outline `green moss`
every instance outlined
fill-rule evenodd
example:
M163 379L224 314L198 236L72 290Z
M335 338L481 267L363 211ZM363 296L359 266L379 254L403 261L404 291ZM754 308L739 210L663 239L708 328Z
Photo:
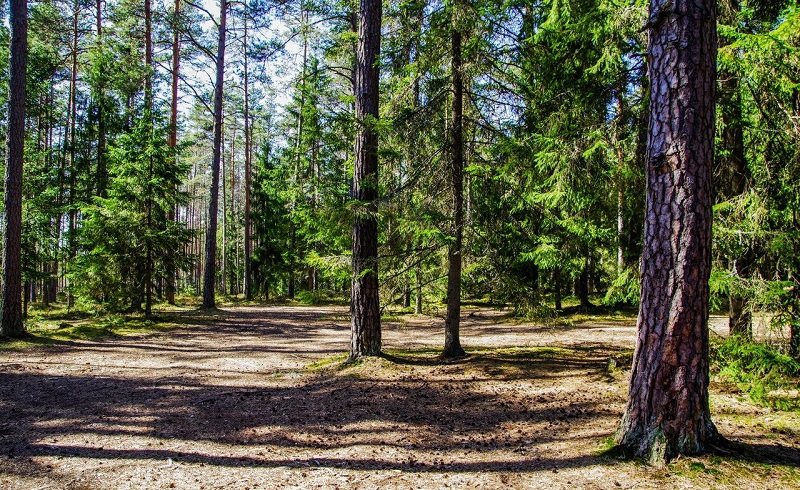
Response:
M130 315L112 315L85 319L85 314L78 314L55 309L47 312L42 312L26 321L26 327L29 334L28 338L0 343L0 349L9 349L16 350L45 345L50 345L77 340L94 341L110 338L145 334L172 328L181 323L176 317L165 317L150 319L146 319L142 316Z
M305 366L304 370L308 372L317 372L327 370L332 368L337 369L341 369L343 368L348 356L347 354L337 354L339 355L330 356L313 362Z

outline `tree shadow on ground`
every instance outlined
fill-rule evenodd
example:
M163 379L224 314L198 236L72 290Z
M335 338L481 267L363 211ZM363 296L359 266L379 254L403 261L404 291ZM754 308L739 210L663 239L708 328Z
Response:
M198 320L197 328L175 331L153 343L136 339L70 345L65 355L112 348L129 349L135 356L169 356L168 368L146 369L131 365L110 375L94 374L76 363L57 373L52 365L6 362L0 380L0 410L7 418L0 426L0 471L45 471L36 458L58 456L99 460L163 461L171 460L225 467L303 468L317 467L426 472L525 472L617 464L616 459L595 453L616 428L624 401L607 377L608 360L626 351L597 343L566 347L480 348L464 359L442 363L431 348L420 352L398 352L354 366L305 371L251 373L246 383L224 384L218 377L240 374L215 367L195 368L183 374L170 370L173 364L266 353L286 353L312 343L339 342L321 331L347 328L327 320L316 311L272 311L268 317L257 311L210 323ZM799 466L800 449L753 441L740 443L728 458L749 463ZM286 342L285 348L252 340L269 336ZM314 346L317 357L338 351L325 346ZM603 389L587 390L587 383L596 383Z
M335 450L363 444L399 448L405 451L447 451L456 448L499 455L496 461L457 464L451 461L449 471L492 471L523 463L505 459L509 452L524 454L541 445L571 437L575 426L614 415L602 400L594 400L580 392L549 388L532 400L518 394L523 387L506 388L491 372L496 368L515 373L505 381L568 376L572 370L599 369L603 366L597 359L570 362L556 358L494 359L476 357L445 366L433 378L412 371L396 374L388 366L389 375L360 372L332 374L325 372L270 386L231 387L207 384L181 376L149 378L95 376L88 374L45 375L26 365L11 365L0 381L0 406L12 422L0 426L4 455L25 456L64 455L112 458L162 458L163 449L108 449L103 440L124 437L203 444L222 444L243 448L262 447L301 449L313 451ZM379 465L388 468L408 465L399 462L337 461L330 464ZM194 457L216 465L229 459L203 454L202 449ZM76 440L92 440L97 447L74 445ZM464 367L474 374L465 380L460 375ZM507 426L520 426L516 432L508 432ZM242 464L255 464L246 458ZM324 461L325 454L314 459Z

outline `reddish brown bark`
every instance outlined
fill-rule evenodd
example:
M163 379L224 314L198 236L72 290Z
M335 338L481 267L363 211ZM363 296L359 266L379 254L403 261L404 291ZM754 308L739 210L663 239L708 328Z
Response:
M20 338L26 335L22 313L21 242L23 156L24 152L27 43L27 0L10 0L10 22L11 34L10 53L9 108L7 138L7 155L5 178L2 266L2 286L0 326L0 337Z
M719 437L710 415L708 400L708 307L711 258L712 191L711 182L713 162L716 43L715 6L713 1L651 0L649 28L649 73L651 84L651 104L647 164L647 200L638 333L627 407L615 442L628 454L646 458L659 465L680 454L696 454L708 451Z
M352 198L356 202L353 227L351 311L351 336L350 359L379 355L381 350L381 332L378 289L378 237L377 214L378 178L378 136L375 126L378 119L380 38L382 7L380 0L360 0L355 87L357 133L355 145L355 160Z
M168 146L173 156L177 146L178 124L178 99L180 60L180 53L179 20L181 5L180 0L175 0L173 13L174 17L172 55L171 90L170 127L168 141ZM176 268L172 255L166 259L165 295L169 304L175 304L176 280ZM167 221L175 221L175 211L172 207L168 212Z
M446 358L455 358L464 356L465 352L460 343L460 307L463 233L463 94L461 51L461 34L455 27L451 32L452 82L453 97L452 104L451 149L451 186L453 198L453 240L448 249L448 259L449 263L447 289L447 313L445 321L445 343L442 356Z

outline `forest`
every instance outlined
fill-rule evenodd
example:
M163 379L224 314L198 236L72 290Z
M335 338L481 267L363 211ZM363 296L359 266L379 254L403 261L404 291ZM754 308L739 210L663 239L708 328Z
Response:
M641 457L658 467L685 456L746 454L743 465L777 465L789 489L800 461L800 9L794 0L107 0L10 0L2 3L0 121L4 170L2 296L0 409L23 412L23 389L51 393L46 377L30 379L21 366L54 358L69 362L96 348L123 364L134 358L125 343L107 352L107 338L54 338L85 325L138 326L133 338L154 338L148 349L180 348L178 332L197 330L217 340L188 340L192 352L240 342L211 361L218 375L226 353L296 350L295 370L311 369L309 384L243 379L253 390L197 384L202 393L164 408L163 420L209 399L220 411L237 396L244 421L265 409L250 399L258 389L281 390L297 412L308 409L294 388L336 413L333 396L370 377L396 374L411 384L378 380L384 401L398 394L438 398L443 416L447 393L427 393L413 382L440 374L465 385L471 369L518 384L527 365L532 377L573 368L606 373L618 392L602 427L613 457ZM779 412L782 457L763 421L745 450L735 432L717 383L729 386L758 414ZM28 463L0 465L0 484L68 486L64 479L32 480L51 453L19 433L6 442L29 456ZM100 381L114 378L132 394L156 382L113 370L97 377L56 372L80 391L110 389ZM434 461L405 486L444 488ZM241 468L261 465L261 459L235 464L196 456L186 464ZM614 333L618 322L627 326L623 340L577 332L581 325ZM234 428L221 424L214 443L239 444ZM530 481L468 480L494 488L532 485ZM186 369L179 390L202 359L168 361ZM336 338L344 359L312 344ZM625 466L631 487L653 484ZM365 464L355 469L381 474L397 467ZM271 471L301 469L291 461L266 465ZM483 460L474 471L508 476ZM498 408L468 396L478 413ZM37 428L49 418L42 414L22 417ZM123 488L114 482L86 483L87 488ZM487 435L501 422L474 422ZM309 485L330 488L336 478L330 475ZM331 460L307 458L319 467L338 468ZM34 349L19 348L13 339L33 339ZM87 452L81 458L125 458ZM456 444L445 438L429 451ZM560 340L551 346L542 327ZM0 424L0 437L17 432ZM176 448L168 464L185 456ZM81 404L101 403L87 394ZM465 407L456 420L473 416Z

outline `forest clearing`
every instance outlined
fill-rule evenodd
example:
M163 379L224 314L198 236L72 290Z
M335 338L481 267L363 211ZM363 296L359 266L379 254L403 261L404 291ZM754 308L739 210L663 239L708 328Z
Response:
M507 310L467 308L462 319L462 338L469 357L454 361L439 361L443 318L417 315L392 316L384 321L385 358L370 358L345 367L349 328L347 307L230 307L212 314L192 310L181 313L170 331L3 351L0 408L7 416L0 426L0 487L5 489L324 488L567 488L584 489L645 488L800 488L800 416L755 405L730 384L712 383L711 407L718 428L738 449L731 454L680 458L660 470L604 454L617 428L624 406L635 327L632 317L589 319L587 323L543 325L506 318Z
M800 12L797 0L202 0L9 0L0 30L0 129L4 178L0 227L0 466L3 488L540 487L583 488L798 488L800 371Z

